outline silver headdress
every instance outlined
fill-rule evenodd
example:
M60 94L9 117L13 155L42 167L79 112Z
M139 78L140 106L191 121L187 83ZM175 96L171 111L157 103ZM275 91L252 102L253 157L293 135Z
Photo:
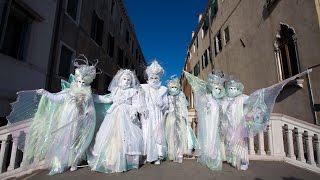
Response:
M163 75L164 74L164 70L156 60L154 60L151 64L151 65L147 67L146 72L147 76L149 77L153 75L158 75L159 77Z
M219 72L213 72L209 74L208 77L208 83L212 84L216 84L223 85L225 81L225 79L223 73Z
M82 54L81 54L73 61L73 65L76 67L75 72L75 79L82 78L85 83L89 84L95 79L96 75L96 74L100 74L103 72L98 68L96 67L98 63L99 61L96 59L94 63L90 65L90 64L87 58ZM99 70L97 73L96 68Z
M170 77L170 80L167 80L167 86L169 87L173 87L174 86L180 89L181 88L180 81L179 77L175 75L174 75Z
M225 84L225 87L235 87L242 91L244 90L244 87L242 83L238 79L231 75L230 75L228 79Z
M169 78L171 79L167 81L167 85L169 94L172 95L177 95L179 94L181 90L180 79L175 75L174 75Z
M235 97L242 94L244 90L244 85L240 82L241 81L237 79L233 76L229 76L229 80L225 83L225 87L227 95L230 97ZM237 92L234 92L229 89L232 88L232 87L237 89Z

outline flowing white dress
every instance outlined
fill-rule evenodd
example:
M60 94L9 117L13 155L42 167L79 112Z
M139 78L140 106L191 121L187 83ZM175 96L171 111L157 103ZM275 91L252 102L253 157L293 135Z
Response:
M147 156L146 161L148 162L152 162L162 158L165 156L166 148L164 124L164 114L168 108L167 89L166 87L162 86L158 88L153 88L146 84L141 84L142 88L144 92L145 98L146 108L148 112L148 118L141 117L144 144L144 148L143 153Z
M189 123L188 112L187 107L188 103L182 91L177 95L168 95L169 106L169 110L165 117L165 128L166 140L168 151L167 158L170 160L181 163L184 155L191 155L193 149L198 149L198 143L194 133Z
M122 172L139 167L139 159L143 151L143 143L142 130L134 123L137 119L137 113L141 103L139 101L137 89L134 88L122 89L118 87L108 96L96 96L95 101L113 102L108 110L104 119L96 136L94 145L92 151L92 155L89 159L88 162L93 171L98 171L106 173Z

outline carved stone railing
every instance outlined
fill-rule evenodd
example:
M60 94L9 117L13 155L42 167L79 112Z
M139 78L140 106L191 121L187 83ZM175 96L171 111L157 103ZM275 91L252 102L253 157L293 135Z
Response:
M320 142L319 144L320 136L320 127L285 115L276 113L271 116L266 132L263 132L254 137L249 138L249 158L253 160L259 160L282 161L289 163L293 165L319 173L320 173Z
M282 114L273 113L271 117L266 132L262 132L254 137L248 138L249 144L249 157L251 160L282 161L315 172L320 173L320 127ZM24 165L24 160L22 151L18 150L18 142L24 139L26 133L27 135L30 124L30 121L26 120L21 122L6 126L0 128L0 139L1 143L0 154L0 179L15 177L30 173L37 169L44 169L41 165L37 167L33 167L29 165ZM193 129L196 129L197 118L194 110L189 112L189 117L192 122Z
M18 143L25 140L25 136L28 132L29 126L30 126L30 122L29 120L25 120L17 123L8 125L6 126L0 127L0 139L1 143L0 154L0 179L4 179L12 177L17 177L30 172L32 171L32 168L31 168L24 166L23 157L23 152L18 149Z

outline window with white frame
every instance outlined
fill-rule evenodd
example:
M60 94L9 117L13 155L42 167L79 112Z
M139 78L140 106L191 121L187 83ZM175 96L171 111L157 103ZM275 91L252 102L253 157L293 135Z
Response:
M287 25L283 24L280 24L280 28L278 34L277 34L274 46L275 48L275 53L277 61L277 63L279 67L279 80L283 80L295 75L299 73L300 72L299 61L297 46L297 38L295 32L292 28Z
M220 29L216 35L215 37L214 35L214 40L215 54L216 55L221 52L222 48L221 36Z

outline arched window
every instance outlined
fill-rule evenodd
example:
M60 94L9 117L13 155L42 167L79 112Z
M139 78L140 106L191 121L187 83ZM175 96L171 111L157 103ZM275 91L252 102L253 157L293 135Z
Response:
M274 46L275 50L275 55L277 62L279 71L279 79L280 81L290 77L299 73L300 72L299 61L297 45L297 38L295 32L292 28L285 24L280 24L279 32L276 36L276 38Z

